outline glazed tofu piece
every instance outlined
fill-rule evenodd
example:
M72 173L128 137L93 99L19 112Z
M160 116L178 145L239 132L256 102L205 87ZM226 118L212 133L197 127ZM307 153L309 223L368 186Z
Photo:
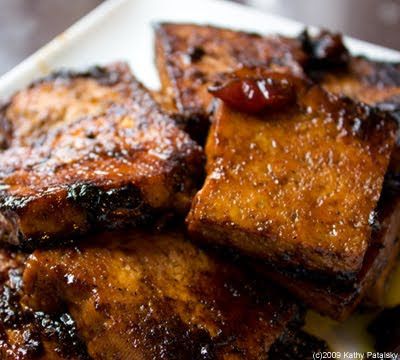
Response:
M76 323L79 336L83 341L91 358L96 359L240 359L252 360L267 358L270 347L277 341L285 341L288 332L295 331L301 323L302 313L300 307L274 286L250 277L238 267L211 253L206 253L185 240L181 232L155 233L131 231L123 233L105 233L71 248L64 248L49 250L37 250L28 258L23 276L25 293L24 304L34 310L54 314L67 309Z
M299 78L285 74L270 73L259 79L235 79L215 92L225 101L218 104L206 149L207 163L207 176L204 186L195 197L187 221L190 233L211 244L226 246L269 263L274 267L295 273L311 279L328 279L339 284L352 283L361 269L371 241L372 225L395 140L397 126L393 118L387 114L326 92L321 88ZM248 87L253 90L251 99L245 97ZM255 109L257 114L248 114Z
M57 85L51 80L49 85L45 80L16 95L11 102L6 112L15 126L13 139L10 147L0 153L0 241L35 248L40 244L57 241L103 228L114 228L149 224L159 218L173 214L186 214L198 183L202 177L203 154L201 149L184 131L180 130L175 121L161 110L146 89L129 75L128 83L116 85L117 90L89 78L69 79ZM87 94L88 90L104 94L94 100ZM119 87L130 94L119 102ZM23 116L33 120L24 131ZM76 89L78 80L82 86L83 95ZM46 122L41 123L41 110L45 115ZM60 113L54 110L61 100ZM27 106L20 104L21 98L25 98ZM113 74L103 75L115 80Z
M0 109L0 142L3 148L17 145L21 146L41 143L49 130L59 125L64 125L82 117L104 113L112 104L122 104L128 101L133 96L132 92L131 83L134 79L128 65L124 63L115 63L105 66L95 66L83 72L64 70L56 72L34 82L30 86L19 91Z
M281 36L266 36L210 26L187 24L161 23L156 28L156 61L164 95L171 100L170 107L192 119L205 118L207 124L209 115L212 109L212 96L208 93L207 88L217 82L224 81L226 74L243 66L263 66L267 67L284 66L294 73L302 73L301 64L305 61L306 56L299 41Z

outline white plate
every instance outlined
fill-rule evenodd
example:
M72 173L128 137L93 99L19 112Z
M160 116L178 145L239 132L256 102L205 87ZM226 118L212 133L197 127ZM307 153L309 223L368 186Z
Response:
M159 85L154 65L153 39L152 24L161 21L172 21L206 23L263 33L278 33L295 36L303 29L304 25L290 20L232 3L212 0L109 0L97 8L51 42L12 70L0 78L0 98L6 98L16 90L28 84L35 78L42 76L55 69L62 67L82 68L95 64L100 64L118 60L127 60L137 77L150 87L155 88ZM369 319L364 316L356 315L342 325L310 312L307 317L306 329L326 339L334 351L372 351L372 341L363 329L363 324ZM392 50L346 37L346 42L353 53L364 54L377 59L400 61L400 53ZM400 268L388 297L388 302L392 305L400 303L400 286L395 284L400 284Z

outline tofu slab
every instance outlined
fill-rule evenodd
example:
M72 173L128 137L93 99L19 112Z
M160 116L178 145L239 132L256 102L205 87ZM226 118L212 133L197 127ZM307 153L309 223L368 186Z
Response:
M295 329L301 319L300 307L274 286L248 277L244 271L211 254L207 254L184 239L181 232L161 233L148 233L133 231L126 233L105 233L74 247L49 250L36 250L28 259L23 276L26 296L25 304L34 310L54 313L67 308L76 323L79 335L86 345L90 357L97 359L244 359L248 360L266 358L270 348L288 329Z
M0 142L3 148L14 146L30 145L41 142L51 128L72 122L81 117L104 113L112 104L122 104L128 101L133 95L131 85L134 78L127 64L123 63L114 63L103 67L95 66L83 72L64 70L53 73L46 77L39 79L26 88L19 91L6 102L0 111Z
M297 78L289 81L302 84L297 89L297 102L282 109L267 111L261 115L249 115L235 111L222 102L218 105L206 148L207 162L207 178L203 187L196 196L187 220L190 233L210 243L232 247L244 253L269 262L275 266L318 278L330 278L342 282L354 280L360 270L371 239L371 224L380 195L384 178L395 142L396 123L389 115L328 93L316 85L308 85Z
M225 74L244 66L263 66L267 67L286 66L296 73L302 73L301 64L307 59L299 41L281 36L272 36L264 37L257 34L209 26L190 24L161 23L156 28L156 61L162 85L162 90L166 97L171 99L177 111L190 117L208 116L212 107L212 96L208 93L207 88L217 82L225 80Z
M184 131L180 130L175 121L161 110L146 89L130 75L118 75L105 69L96 78L90 75L61 78L57 75L37 83L15 95L5 112L7 118L13 125L13 134L9 147L0 153L0 241L17 245L36 247L43 243L54 242L103 228L112 228L148 224L161 216L186 213L197 185L201 180L203 159L202 150ZM109 78L118 83L109 86Z

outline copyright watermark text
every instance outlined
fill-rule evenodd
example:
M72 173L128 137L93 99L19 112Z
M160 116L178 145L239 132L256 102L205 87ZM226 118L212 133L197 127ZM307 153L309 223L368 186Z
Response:
M367 352L363 353L359 352L314 352L313 355L313 359L353 359L364 360L371 359L394 360L400 360L400 355L396 352Z

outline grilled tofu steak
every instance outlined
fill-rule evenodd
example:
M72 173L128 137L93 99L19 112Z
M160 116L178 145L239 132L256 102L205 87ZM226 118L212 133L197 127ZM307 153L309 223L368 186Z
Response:
M104 113L112 104L122 104L130 100L133 95L131 84L134 80L128 65L124 63L115 63L102 67L93 67L84 72L77 72L66 70L56 72L47 77L38 80L26 88L16 93L0 110L0 130L2 147L21 146L36 144L40 144L52 128L72 122L79 118Z
M314 279L325 279L342 284L352 284L360 271L370 244L374 218L384 179L395 142L397 124L388 114L328 93L321 88L296 77L285 74L271 73L260 79L242 78L235 79L213 92L225 101L219 103L207 143L207 177L204 185L195 198L187 220L190 233L209 243L231 247L245 254L262 259L275 267ZM247 97L247 89L251 89L252 97Z
M305 61L306 56L302 49L301 43L296 39L292 39L280 36L273 36L263 37L257 34L248 33L210 26L187 24L161 23L156 28L156 61L164 96L171 100L165 102L170 109L174 109L189 120L188 128L194 127L197 134L207 127L209 115L212 109L212 97L207 90L208 86L225 80L225 74L244 66L263 66L268 67L285 66L295 73L302 73L301 64Z
M155 219L168 214L184 214L190 205L191 198L202 175L203 156L201 148L184 132L178 128L174 120L161 111L146 89L134 79L125 85L129 93L129 101L114 102L111 97L95 110L102 114L78 116L72 121L73 115L55 121L54 126L47 126L43 135L38 127L37 142L30 136L30 142L23 145L18 140L0 154L0 239L4 242L35 247L40 243L47 243L59 238L68 239L73 235L81 234L102 228L113 228L150 223ZM43 113L52 113L45 104ZM86 105L82 105L81 112L86 112ZM49 96L51 102L59 96ZM94 82L93 86L101 86ZM72 111L70 105L65 106Z
M301 322L301 309L283 293L272 285L248 277L244 271L211 253L207 254L184 239L182 232L158 233L131 231L126 233L103 233L94 239L79 243L76 247L47 250L36 250L28 259L23 276L25 294L25 304L37 311L54 314L67 309L74 319L80 337L86 345L89 355L94 359L260 359L267 358L270 347L277 341L284 341L287 331L294 331Z
M23 295L22 282L22 273L27 255L9 250L1 249L0 254L0 358L4 360L74 360L84 360L89 359L85 346L77 336L75 324L69 314L61 312L57 317L41 312L35 312L23 306L21 299Z

